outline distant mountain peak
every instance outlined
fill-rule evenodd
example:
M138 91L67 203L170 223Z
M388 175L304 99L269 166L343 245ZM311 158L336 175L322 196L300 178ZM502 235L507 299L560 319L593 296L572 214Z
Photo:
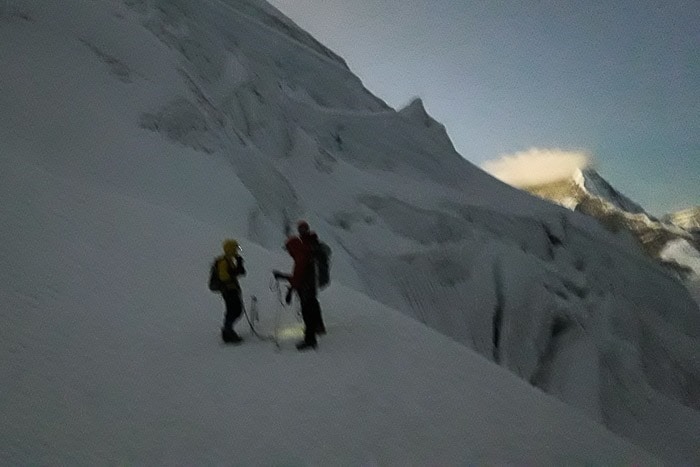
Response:
M652 218L642 207L618 191L592 167L574 169L570 176L545 183L523 187L526 191L564 206L575 211L582 202L595 199L603 205L607 206L607 210L617 210L631 214L642 214L648 217Z
M677 224L661 221L650 215L639 205L618 191L593 168L588 167L575 170L571 177L535 186L525 188L526 191L572 210L580 212L596 219L613 232L628 231L635 237L650 256L660 259L660 255L668 242L679 239L692 240L689 230Z
M587 193L591 196L596 197L609 203L616 208L629 213L636 214L644 214L650 217L643 208L618 191L609 183L593 168L585 168L583 169L577 169L573 175L574 181Z

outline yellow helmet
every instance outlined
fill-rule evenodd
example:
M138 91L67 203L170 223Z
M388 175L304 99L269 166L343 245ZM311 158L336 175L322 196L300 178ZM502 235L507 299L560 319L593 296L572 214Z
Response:
M235 255L240 249L240 247L236 239L226 239L223 243L223 249L225 254L229 256Z

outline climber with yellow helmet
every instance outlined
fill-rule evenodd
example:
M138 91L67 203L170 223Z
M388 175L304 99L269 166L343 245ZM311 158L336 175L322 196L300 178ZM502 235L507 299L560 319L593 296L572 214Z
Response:
M242 339L233 328L235 323L242 314L241 287L237 278L245 275L244 261L240 254L240 247L237 241L232 239L228 239L223 242L224 255L218 256L212 266L211 270L209 286L210 290L220 292L225 303L225 313L224 322L221 332L222 340L227 343L240 343Z

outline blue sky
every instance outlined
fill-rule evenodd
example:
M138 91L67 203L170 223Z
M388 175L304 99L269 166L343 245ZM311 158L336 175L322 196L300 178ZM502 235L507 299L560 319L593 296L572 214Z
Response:
M536 147L590 153L600 173L617 188L656 215L700 204L700 0L535 1L383 0L270 0L272 4L341 56L369 90L397 109L418 95L431 115L445 125L458 151L476 165Z

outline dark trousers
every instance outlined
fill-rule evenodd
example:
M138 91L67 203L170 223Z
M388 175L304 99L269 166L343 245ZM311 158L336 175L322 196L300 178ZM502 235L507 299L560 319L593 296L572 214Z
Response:
M304 321L305 329L304 342L311 344L316 344L316 334L318 330L324 327L323 321L321 315L320 305L316 295L315 290L299 290L299 296L303 321Z
M223 329L226 330L232 330L236 320L242 315L242 304L240 291L236 289L228 290L226 289L221 292L225 303L225 313Z

